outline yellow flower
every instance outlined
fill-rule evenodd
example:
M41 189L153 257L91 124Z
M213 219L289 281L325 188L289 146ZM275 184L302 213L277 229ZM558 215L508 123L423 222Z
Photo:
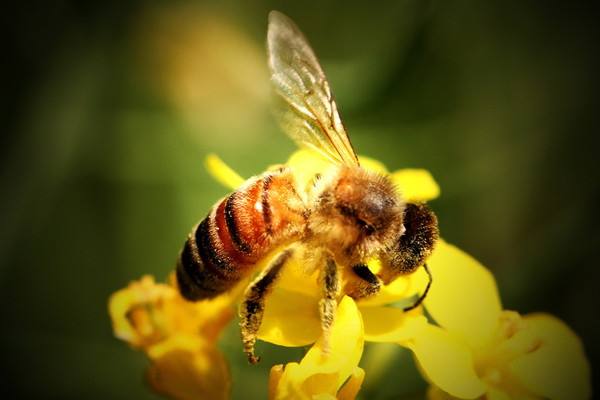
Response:
M296 398L355 398L365 373L358 366L362 353L364 340L375 342L398 342L408 340L427 322L420 308L407 313L398 308L385 305L409 298L424 289L428 279L426 273L421 269L409 276L397 278L392 284L386 286L375 296L357 303L348 296L341 300L330 340L331 350L328 354L323 354L319 305L323 292L318 282L318 270L308 277L302 260L292 258L285 266L273 290L266 299L264 315L258 336L261 340L283 346L303 346L315 343L301 362L275 366L271 372L270 396L275 399ZM406 200L416 202L431 200L439 195L439 187L427 171L414 169L394 172L390 176ZM306 150L301 150L294 153L286 164L292 168L300 185L308 184L317 173L330 166L326 160ZM233 189L238 188L242 179L216 156L212 155L207 160L207 168L218 181ZM361 166L388 175L387 169L380 162L360 156ZM378 271L379 260L373 260L368 264L373 271Z
M412 350L424 376L432 385L427 395L433 399L486 397L490 399L524 398L581 399L590 397L589 368L579 339L564 323L547 314L537 314L521 317L518 313L502 310L495 281L491 273L462 251L441 240L427 263L434 277L434 286L423 304L439 326L428 323L420 308L407 313L398 308L386 306L419 293L426 286L427 276L421 268L408 277L401 277L382 289L376 296L356 303L346 296L340 305L331 340L332 352L337 355L329 360L323 352L318 304L321 294L316 275L307 277L299 260L293 259L284 269L278 283L266 301L264 317L259 334L261 340L284 346L301 346L315 343L301 362L273 367L270 380L270 398L355 398L365 373L358 366L364 341L397 343ZM440 195L439 187L427 171L406 169L390 174L405 199L412 202L428 201ZM328 162L304 149L293 154L286 164L292 167L300 183L308 183L314 175L328 166ZM207 163L209 169L218 180L234 190L243 179L215 156L211 156ZM361 166L383 173L389 173L379 161L361 157ZM352 327L351 318L363 322L356 334L338 334ZM379 260L372 260L368 266L376 272Z
M411 350L426 380L431 384L428 394L429 399L476 398L499 399L585 399L591 396L589 366L578 338L563 322L547 314L522 315L502 309L495 281L490 272L461 250L440 240L428 262L435 283L423 304L437 325L428 322L420 306L407 313L393 305L419 294L426 286L428 278L423 269L397 279L374 296L357 302L342 294L327 344L323 336L319 311L322 290L316 269L307 269L302 259L292 258L285 266L271 293L267 296L262 324L258 333L260 340L283 346L312 346L301 361L272 366L269 381L269 399L354 399L360 389L365 373L359 366L365 341L397 343ZM241 282L237 289L209 301L190 303L182 298L174 284L158 284L148 275L111 296L109 308L116 336L146 353L152 363L146 377L155 391L177 399L224 399L229 395L230 379L226 361L216 346L218 335L234 314L233 305L245 282ZM389 175L408 202L427 201L439 196L439 187L428 172L423 170L401 170L390 174L379 161L360 157L362 167ZM303 150L293 154L286 164L293 170L300 185L309 183L316 174L329 166L328 162L313 153ZM215 156L210 156L205 164L218 181L232 188L238 188L244 180ZM380 267L379 260L369 260L369 268L376 272ZM342 288L346 279L341 268Z
M421 325L417 334L411 339L400 343L412 350L425 377L432 385L429 391L429 399L473 398L502 399L535 399L539 398L560 399L588 399L591 395L589 366L585 357L582 344L574 332L560 320L548 314L534 314L522 316L513 311L502 310L495 281L491 273L475 260L457 248L441 241L428 262L435 283L425 301L425 307L440 327L429 324Z
M313 399L315 395L320 399L331 398L353 399L357 394L364 377L364 371L357 366L362 353L364 340L364 331L361 316L354 301L346 296L341 301L337 309L336 315L330 338L332 345L328 352L324 350L322 336L317 342L307 353L300 363L290 363L285 366L277 365L272 368L269 383L269 396L270 400L293 399Z
M234 315L232 303L235 297L235 293L226 294L209 301L191 303L184 300L177 289L173 284L156 283L151 276L144 276L138 281L131 282L128 287L114 293L109 300L109 314L111 318L115 335L132 346L145 352L151 361L151 365L147 373L148 382L155 391L176 399L196 399L200 398L225 399L229 397L230 377L226 361L215 345L221 331Z

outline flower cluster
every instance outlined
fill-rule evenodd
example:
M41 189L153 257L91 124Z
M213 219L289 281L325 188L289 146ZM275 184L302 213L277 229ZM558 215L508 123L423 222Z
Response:
M184 300L175 287L172 276L169 284L156 283L152 277L146 276L110 296L109 313L112 320L114 333L118 338L127 342L134 348L144 351L152 363L147 373L148 384L157 392L176 399L228 399L230 384L228 364L215 344L222 329L232 318L234 314L233 302L235 298L235 293L228 293L209 302L191 303Z
M346 296L340 298L329 341L329 349L324 350L318 304L322 296L316 273L308 277L299 260L293 259L285 267L279 280L267 298L259 339L281 346L312 346L300 361L272 367L269 379L269 399L354 399L359 391L366 372L359 367L365 341L394 343L411 350L424 378L431 384L427 394L430 399L503 399L518 398L585 399L591 396L589 368L580 340L563 322L548 314L521 315L513 311L503 310L494 278L487 269L458 248L441 240L427 263L435 281L423 304L430 317L423 315L423 306L405 313L397 304L419 294L428 283L424 269L397 279L373 297L358 301ZM176 399L225 398L229 395L230 383L227 365L216 344L219 333L233 315L239 290L208 301L189 303L182 299L173 283L157 285L151 277L144 277L111 296L109 308L115 334L135 348L145 351L152 363L147 376L154 390ZM408 202L427 202L439 195L439 187L427 171L405 169L390 174L380 162L361 157L361 166L389 175ZM287 161L299 180L307 181L327 166L325 161L306 151L298 151ZM217 180L232 188L238 187L243 179L214 156L207 158L207 167ZM369 268L376 272L379 267L377 259L369 261Z

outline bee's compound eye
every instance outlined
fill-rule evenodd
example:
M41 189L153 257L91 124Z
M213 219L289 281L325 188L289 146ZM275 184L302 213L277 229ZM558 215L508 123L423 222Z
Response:
M362 231L368 236L374 233L375 232L375 228L370 224L361 219L357 219L357 222L360 226Z
M376 230L374 226L358 216L356 210L348 206L344 205L338 205L338 209L342 215L348 217L352 220L358 225L365 235L369 236L369 235L373 234Z

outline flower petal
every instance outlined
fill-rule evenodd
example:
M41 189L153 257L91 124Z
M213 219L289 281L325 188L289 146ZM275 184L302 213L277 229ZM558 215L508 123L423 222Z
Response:
M456 398L441 390L441 389L434 385L430 385L427 390L426 394L426 398L429 400L452 400L456 399Z
M486 400L511 400L511 396L507 393L493 387L488 387L488 389L486 393ZM523 400L527 399L526 395L523 395Z
M169 327L164 318L162 309L158 309L159 304L163 304L168 299L172 299L176 294L172 287L165 284L157 284L152 276L146 275L139 280L131 282L127 287L112 294L109 300L109 314L111 318L115 335L120 339L126 341L133 346L144 348L163 340L168 334Z
M458 398L451 395L434 386L430 386L427 391L427 400L457 400ZM512 398L508 394L492 387L488 387L484 397L482 397L486 400L509 400ZM523 397L519 397L520 400L526 400L530 399L530 397L523 395ZM531 400L535 400L532 397Z
M302 293L290 291L276 286L271 293L267 296L262 324L258 332L258 338L264 341L283 346L304 346L315 342L321 334L321 328L318 303L320 299Z
M318 269L314 268L307 269L305 261L300 255L300 257L292 256L286 263L277 282L277 287L285 289L289 291L301 293L319 300L322 296L322 288L320 284L318 284ZM259 271L262 267L258 267Z
M205 160L205 167L214 179L226 187L232 189L236 189L244 183L244 179L231 168L220 158L214 154L209 154Z
M422 327L414 338L406 342L401 342L400 344L411 349L425 377L436 386L453 396L465 399L474 399L485 393L486 387L476 374L474 367L472 354L467 344L437 326L427 324Z
M357 374L356 369L362 353L364 341L362 320L357 307L352 299L346 296L339 303L329 339L330 349L324 349L324 339L322 335L306 354L300 363L288 363L280 377L278 368L272 372L276 388L270 392L275 392L274 399L303 399L326 398L334 399L337 393L348 378ZM350 395L356 390L357 382L353 382L347 390Z
M338 392L337 397L338 400L351 400L355 399L361 387L364 380L365 375L365 371L360 367L356 367L348 380Z
M277 389L283 375L284 369L284 364L278 364L271 367L268 384L268 399L271 400L275 399L277 393Z
M300 149L292 154L286 163L294 172L294 174L301 187L308 185L314 178L316 174L321 173L331 168L334 164L315 151L304 149ZM369 157L359 156L359 162L363 168L376 172L387 175L388 171L383 163Z
M305 149L301 149L292 154L286 163L292 170L297 181L302 189L311 183L313 180L316 174L321 173L332 167L332 163L318 153L317 152Z
M313 386L307 391L304 386L305 378L298 362L287 363L281 373L278 369L271 369L272 379L270 375L269 400L287 400L291 399L298 400L312 400L318 395L331 395L325 392L335 392L335 384L336 374L321 374L312 378L318 378L310 380Z
M587 399L591 397L590 368L589 363L586 358L581 340L577 336L565 323L555 317L548 314L532 314L524 317L528 328L521 332L538 338L539 346L528 353L512 361L510 365L511 370L529 390L542 397L556 399Z
M389 173L387 169L384 164L377 160L364 156L359 156L359 161L362 168L375 172L376 172L387 175Z
M148 381L155 391L172 398L187 400L206 398L207 399L228 399L231 383L229 370L226 360L214 345L208 344L198 337L179 335L152 347L148 352L152 364L147 373Z
M198 302L190 302L183 299L174 284L155 283L154 278L150 276L144 276L138 281L133 281L125 288L114 293L109 300L109 310L115 335L135 347L145 349L175 335L184 333L191 334L199 334L204 340L215 343L222 330L234 315L232 303L235 299L236 289L212 299Z
M405 199L409 202L425 202L437 198L440 194L440 187L429 172L429 171L422 169L402 169L395 172L391 175L391 179L395 183Z
M338 306L334 322L330 334L330 349L324 349L324 338L322 335L315 345L307 353L300 364L303 368L306 374L311 374L316 372L323 373L327 373L338 372L340 376L338 383L338 388L347 378L358 364L362 354L364 339L364 328L362 319L356 303L349 296L344 296Z
M398 308L384 307L360 307L365 329L365 340L375 342L399 342L411 339L423 329L423 326L427 324L427 319L423 316L416 312L416 310L407 313Z
M491 273L473 258L456 247L440 240L428 262L433 278L431 289L424 302L426 308L438 324L450 331L463 337L472 347L477 348L489 340L496 328L501 309L500 301L495 281Z

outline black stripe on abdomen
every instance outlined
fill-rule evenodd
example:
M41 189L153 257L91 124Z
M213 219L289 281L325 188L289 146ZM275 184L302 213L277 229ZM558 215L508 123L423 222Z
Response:
M206 267L207 272L212 273L226 279L228 275L236 274L237 270L235 266L227 256L220 254L212 240L210 221L212 216L209 216L198 225L195 234L195 240L199 255ZM218 238L218 235L214 235Z
M198 225L193 235L188 238L181 253L176 272L178 283L182 296L191 301L196 301L214 297L231 288L238 280L236 268L227 257L220 255L212 242L210 232L210 221L213 216L209 216Z
M214 288L210 286L210 280L207 278L204 264L194 249L194 244L191 237L185 243L177 264L176 272L176 276L180 292L184 298L193 301L199 300L216 296L218 293Z
M229 234L233 243L237 250L244 253L249 253L252 249L248 243L247 243L241 238L237 221L236 214L236 207L235 200L237 196L238 192L234 192L225 200L226 202L224 212L225 220Z

